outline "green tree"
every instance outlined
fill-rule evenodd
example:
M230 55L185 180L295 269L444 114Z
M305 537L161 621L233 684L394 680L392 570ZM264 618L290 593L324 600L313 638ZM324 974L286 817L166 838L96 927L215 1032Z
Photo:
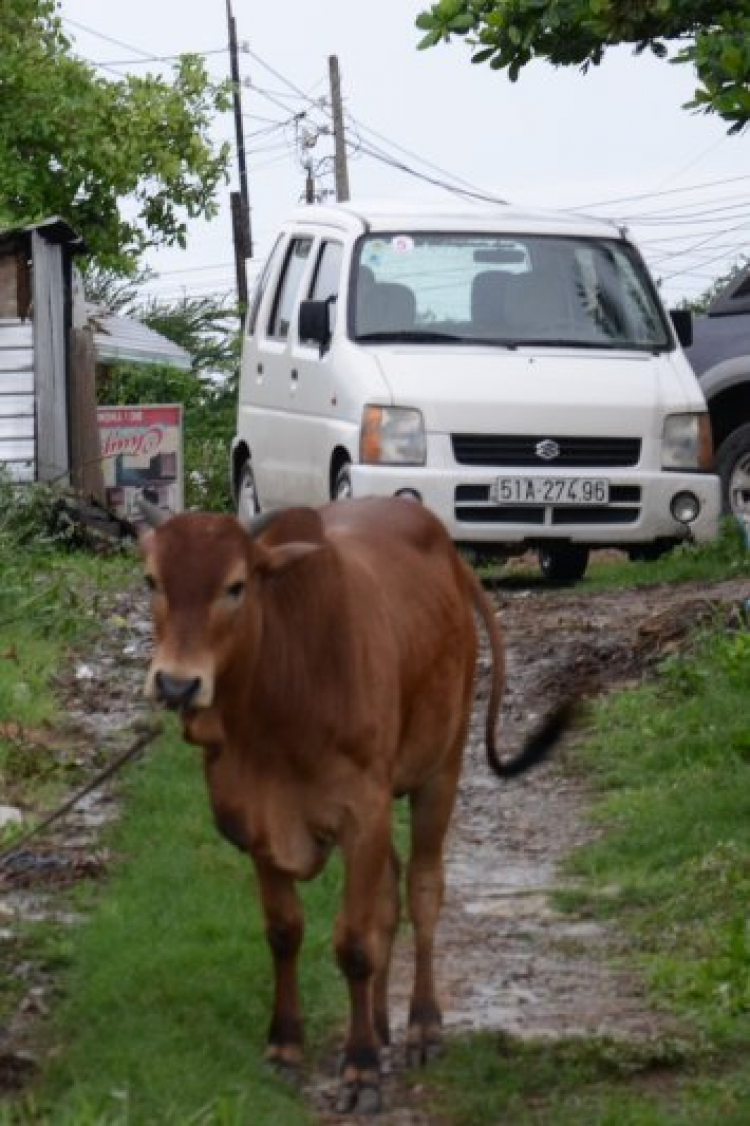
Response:
M132 315L142 299L142 287L155 276L150 269L135 268L125 276L111 269L100 267L94 260L88 259L81 270L85 300L93 305L103 307L112 313L128 316Z
M748 266L748 256L741 256L728 271L718 277L701 293L688 300L682 302L680 307L690 309L696 314L704 314L714 300L738 274Z
M513 82L532 59L544 59L558 66L577 65L585 72L590 65L599 65L609 47L630 43L637 53L649 50L659 57L668 57L671 44L677 47L669 62L694 65L698 86L687 108L718 115L728 123L730 133L743 129L750 120L750 0L550 0L439 0L417 17L417 26L426 33L418 46L426 48L459 35L465 37L473 52L471 61L506 71Z
M1 0L0 41L0 226L23 225L55 214L67 220L83 237L97 262L123 273L133 270L142 252L151 246L185 244L187 220L199 216L210 217L216 212L215 192L226 179L229 146L215 147L208 134L215 114L229 108L228 87L211 83L199 55L183 55L175 66L171 81L151 74L105 79L76 55L59 19L59 0Z

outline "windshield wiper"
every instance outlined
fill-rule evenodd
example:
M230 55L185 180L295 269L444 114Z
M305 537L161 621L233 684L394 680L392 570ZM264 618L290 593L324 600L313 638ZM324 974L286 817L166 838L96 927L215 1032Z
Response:
M527 347L545 347L596 350L652 351L664 350L665 346L657 344L641 344L629 341L601 340L596 341L565 338L509 338L475 337L430 330L384 330L356 335L354 339L360 343L451 343L492 348L501 348L511 350Z
M518 346L539 347L563 347L575 349L608 350L630 350L636 346L629 342L624 341L600 340L596 341L564 338L533 338L531 339L524 339L517 342Z
M463 337L453 334L427 330L385 330L376 332L357 334L354 339L360 342L397 342L404 341L417 343L422 342L463 342Z

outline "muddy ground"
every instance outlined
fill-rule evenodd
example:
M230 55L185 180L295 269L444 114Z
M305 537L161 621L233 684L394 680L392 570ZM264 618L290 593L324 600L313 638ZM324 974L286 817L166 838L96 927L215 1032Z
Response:
M565 884L560 864L575 846L589 838L586 783L564 771L565 746L557 760L520 779L501 784L486 767L481 734L488 659L483 654L478 681L478 699L447 856L447 898L439 929L438 964L447 1033L470 1030L500 1030L519 1036L608 1035L649 1039L661 1031L637 981L614 968L617 934L591 922L556 914L549 893ZM503 745L510 754L541 715L575 684L589 696L642 680L660 657L677 648L696 623L718 612L727 620L742 613L750 585L746 580L595 593L580 587L557 591L511 576L492 587L507 646L508 686L503 711ZM23 998L13 1018L0 1028L0 1094L18 1091L38 1069L39 1027L53 1002L55 983L19 958L13 934L24 919L44 913L68 922L61 889L76 879L105 869L109 859L99 843L100 825L117 811L107 792L96 795L45 838L32 842L0 880L0 972L23 982ZM150 644L144 606L125 596L112 609L99 645L62 677L77 735L66 735L66 754L90 757L91 770L126 744L125 730L146 715L138 694ZM392 1007L395 1038L381 1126L436 1126L436 1119L421 1108L420 1090L401 1083L404 1029L410 979L409 928L405 928L394 959ZM333 1113L334 1075L316 1075L305 1091L321 1125L348 1121Z

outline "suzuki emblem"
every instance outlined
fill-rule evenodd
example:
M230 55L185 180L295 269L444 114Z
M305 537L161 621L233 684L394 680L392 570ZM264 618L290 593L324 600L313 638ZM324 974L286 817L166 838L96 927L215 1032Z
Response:
M550 461L560 456L560 446L554 439L545 439L536 444L535 451L536 455L540 458L546 461Z

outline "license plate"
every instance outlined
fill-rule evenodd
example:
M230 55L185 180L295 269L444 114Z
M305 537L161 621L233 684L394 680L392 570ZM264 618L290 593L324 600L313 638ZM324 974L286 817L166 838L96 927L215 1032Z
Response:
M510 476L497 478L490 490L490 497L495 503L509 505L605 505L609 503L609 483L607 479L592 478Z

